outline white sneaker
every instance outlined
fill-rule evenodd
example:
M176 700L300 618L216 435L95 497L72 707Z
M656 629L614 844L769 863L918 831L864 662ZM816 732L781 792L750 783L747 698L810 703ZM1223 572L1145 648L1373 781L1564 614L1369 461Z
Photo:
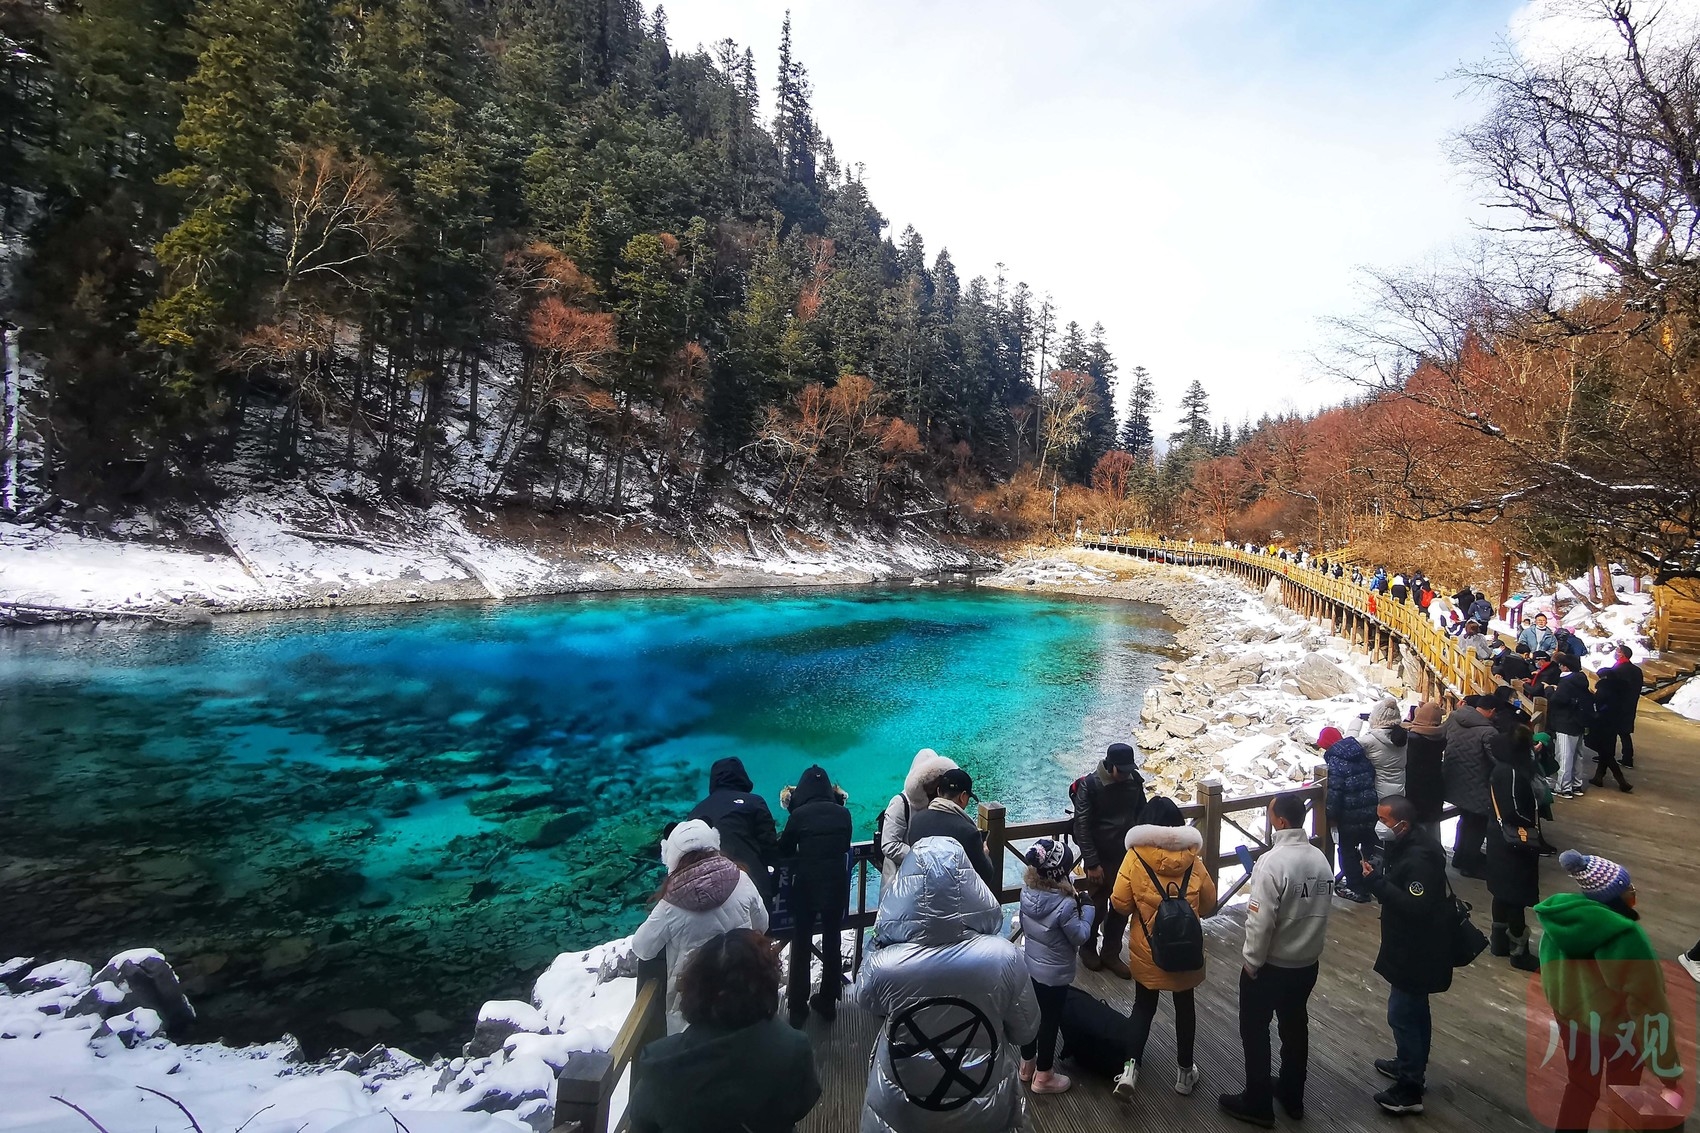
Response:
M1678 962L1683 968L1696 982L1700 982L1700 961L1693 959L1686 953L1681 953L1678 958Z
M1137 1061L1130 1059L1125 1063L1123 1071L1115 1079L1114 1092L1120 1099L1129 1099L1133 1096L1139 1073L1139 1065Z
M1191 1095L1200 1079L1200 1075L1196 1066L1179 1067L1174 1086L1175 1093L1183 1095Z

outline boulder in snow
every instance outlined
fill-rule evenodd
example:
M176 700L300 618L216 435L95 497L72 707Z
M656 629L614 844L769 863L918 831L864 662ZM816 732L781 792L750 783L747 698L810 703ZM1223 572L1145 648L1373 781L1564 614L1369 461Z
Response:
M102 1012L102 1018L137 1007L146 1008L158 1014L167 1031L175 1031L193 1022L197 1016L171 966L160 953L151 949L135 949L115 955L95 976L96 988L111 984L123 993L115 1012Z
M1320 700L1354 691L1357 684L1346 671L1318 654L1312 653L1305 656L1294 670L1293 677L1300 692L1309 699Z
M539 1009L523 1001L487 1001L480 1010L473 1037L463 1051L468 1058L485 1058L502 1049L507 1038L516 1033L541 1033L548 1025Z

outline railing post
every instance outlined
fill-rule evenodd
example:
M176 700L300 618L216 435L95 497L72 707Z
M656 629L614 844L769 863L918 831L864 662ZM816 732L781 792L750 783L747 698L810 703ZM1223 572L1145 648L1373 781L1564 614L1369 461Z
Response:
M1006 847L1006 837L1007 813L1004 804L996 802L980 802L978 809L978 826L985 836L988 854L993 866L997 882L997 891L993 895L1002 903L1003 878L1005 874L1004 851Z
M1223 820L1223 786L1220 780L1210 777L1200 781L1197 785L1196 801L1204 807L1199 826L1203 840L1205 861L1213 884L1219 882L1221 829Z
M1326 763L1313 766L1313 788L1318 788L1313 807L1313 830L1322 843L1321 848L1332 864L1335 859L1335 848L1332 829L1327 816L1327 786L1328 772Z

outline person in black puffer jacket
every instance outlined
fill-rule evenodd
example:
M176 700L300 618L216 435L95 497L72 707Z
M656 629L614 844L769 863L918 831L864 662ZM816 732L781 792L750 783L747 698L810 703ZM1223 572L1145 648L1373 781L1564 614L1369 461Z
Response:
M787 993L788 1017L793 1026L802 1027L811 1006L828 1021L833 1020L841 990L841 928L848 902L852 821L842 796L822 767L810 766L784 801L791 813L779 842L780 853L793 861L789 906L794 918L790 946L790 973ZM823 967L821 990L809 999L811 942L818 925L822 943Z
M1555 737L1560 766L1559 773L1558 798L1579 797L1584 791L1581 762L1582 739L1594 722L1594 695L1586 674L1581 672L1580 662L1571 654L1561 654L1557 657L1565 673L1548 694L1546 727Z
M1380 949L1373 970L1389 983L1388 1020L1395 1040L1396 1058L1375 1060L1376 1071L1394 1079L1394 1085L1373 1099L1386 1111L1395 1114L1422 1113L1432 1031L1429 996L1449 990L1452 982L1450 935L1451 902L1448 896L1445 855L1438 842L1415 822L1416 810L1405 797L1395 796L1382 800L1378 808L1378 831L1385 845L1381 863L1364 862L1364 884L1382 906Z
M1074 832L1082 854L1087 897L1096 910L1092 936L1080 948L1081 963L1090 971L1107 970L1121 979L1132 979L1131 969L1120 958L1129 919L1114 912L1109 900L1126 851L1126 833L1138 824L1146 799L1144 781L1137 769L1137 754L1129 744L1115 743L1108 746L1105 756L1094 769L1076 780L1068 790L1074 810ZM1101 931L1102 945L1096 938Z
M1491 950L1494 956L1509 957L1512 968L1524 971L1538 971L1539 965L1527 921L1527 910L1539 902L1539 863L1542 840L1538 813L1539 801L1534 784L1533 734L1528 727L1519 727L1510 739L1495 752L1498 760L1489 780L1495 820L1488 834L1486 881L1492 899ZM1513 841L1504 835L1507 828L1526 831L1526 838Z
M1465 699L1448 718L1444 729L1446 746L1443 763L1445 798L1459 808L1460 814L1455 837L1452 864L1463 876L1480 879L1485 877L1485 849L1492 808L1489 780L1495 761L1495 752L1504 739L1492 723L1492 716L1499 706L1490 696L1473 695Z
M686 818L703 820L719 831L722 853L740 866L750 877L770 912L775 898L776 880L769 870L777 861L776 823L766 801L753 792L753 783L740 759L731 757L718 760L711 766L708 796L696 805Z

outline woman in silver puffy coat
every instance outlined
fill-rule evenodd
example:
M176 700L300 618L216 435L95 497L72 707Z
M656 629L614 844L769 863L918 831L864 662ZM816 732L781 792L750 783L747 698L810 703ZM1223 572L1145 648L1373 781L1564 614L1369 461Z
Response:
M861 1133L1000 1133L1022 1125L1025 1107L1017 1075L1021 1046L1037 1037L1040 1015L1021 949L1001 936L1002 910L954 839L928 837L916 844L881 899L871 947L858 979L858 1006L885 1020L871 1062ZM938 1039L953 1066L942 1066L932 1047L917 1040L917 1033Z

